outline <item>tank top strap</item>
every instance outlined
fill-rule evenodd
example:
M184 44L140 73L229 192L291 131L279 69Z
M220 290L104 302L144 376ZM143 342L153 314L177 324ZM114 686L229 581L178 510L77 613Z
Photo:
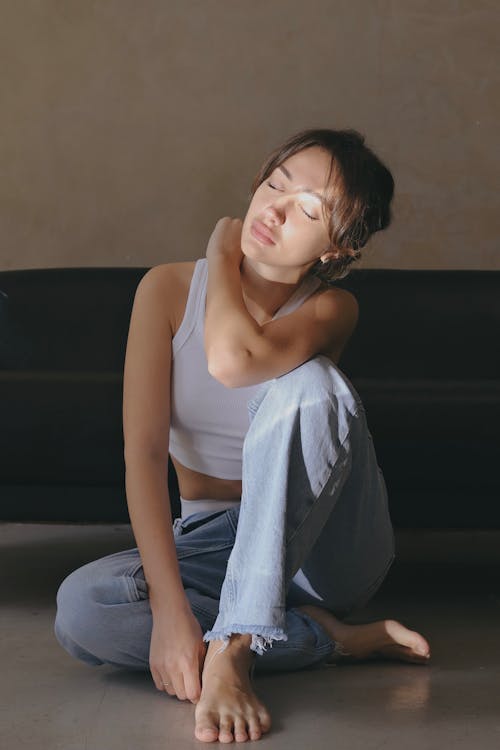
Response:
M206 294L206 286L208 275L208 264L206 258L201 258L196 261L190 286L186 304L185 313L180 326L172 340L172 348L174 357L188 339L197 324L202 318Z
M275 314L272 319L274 320L295 311L306 299L318 289L321 284L321 280L317 277L313 276L306 276L302 281L302 282L289 299Z

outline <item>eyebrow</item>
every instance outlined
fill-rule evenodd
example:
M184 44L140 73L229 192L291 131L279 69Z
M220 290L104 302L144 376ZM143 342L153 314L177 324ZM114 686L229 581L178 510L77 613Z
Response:
M302 192L305 192L314 196L322 202L326 199L318 193L308 188L301 188ZM282 165L280 165L279 168L289 180L294 180L289 170Z

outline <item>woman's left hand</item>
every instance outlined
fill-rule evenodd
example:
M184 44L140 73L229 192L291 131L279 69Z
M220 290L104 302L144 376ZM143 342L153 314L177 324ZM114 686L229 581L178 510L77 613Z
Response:
M209 240L206 252L207 259L218 257L222 257L234 262L239 267L244 256L243 252L241 248L242 220L238 218L225 217L218 220Z

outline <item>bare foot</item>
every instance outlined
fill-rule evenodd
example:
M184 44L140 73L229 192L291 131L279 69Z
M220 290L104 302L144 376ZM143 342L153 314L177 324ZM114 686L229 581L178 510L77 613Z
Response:
M334 661L357 661L381 658L401 660L414 663L423 664L428 663L430 658L430 647L424 637L415 631L410 630L396 620L384 620L366 624L350 625L342 622L336 618L326 609L310 605L305 605L297 608L303 611L320 624L331 638L341 649L340 654L335 654Z
M233 741L244 742L248 740L257 740L271 728L271 718L265 706L259 701L252 688L249 674L255 655L250 649L251 635L233 635L226 649L220 652L222 641L213 641L209 643L203 670L201 695L195 710L195 736L199 741L228 743Z

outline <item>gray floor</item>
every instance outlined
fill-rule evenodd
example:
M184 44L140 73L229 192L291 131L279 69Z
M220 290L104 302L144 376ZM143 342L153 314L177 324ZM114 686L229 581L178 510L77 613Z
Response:
M396 533L398 558L380 592L355 621L392 617L425 634L432 646L432 662L426 666L381 662L342 666L255 678L256 690L271 711L273 731L258 742L264 748L334 748L338 750L477 748L484 750L500 748L500 532L419 532L401 531ZM103 667L91 668L74 660L59 647L52 630L57 586L67 573L85 562L135 544L129 526L0 524L2 622L0 709L0 747L95 750L203 747L193 736L194 705L157 692L149 674Z

